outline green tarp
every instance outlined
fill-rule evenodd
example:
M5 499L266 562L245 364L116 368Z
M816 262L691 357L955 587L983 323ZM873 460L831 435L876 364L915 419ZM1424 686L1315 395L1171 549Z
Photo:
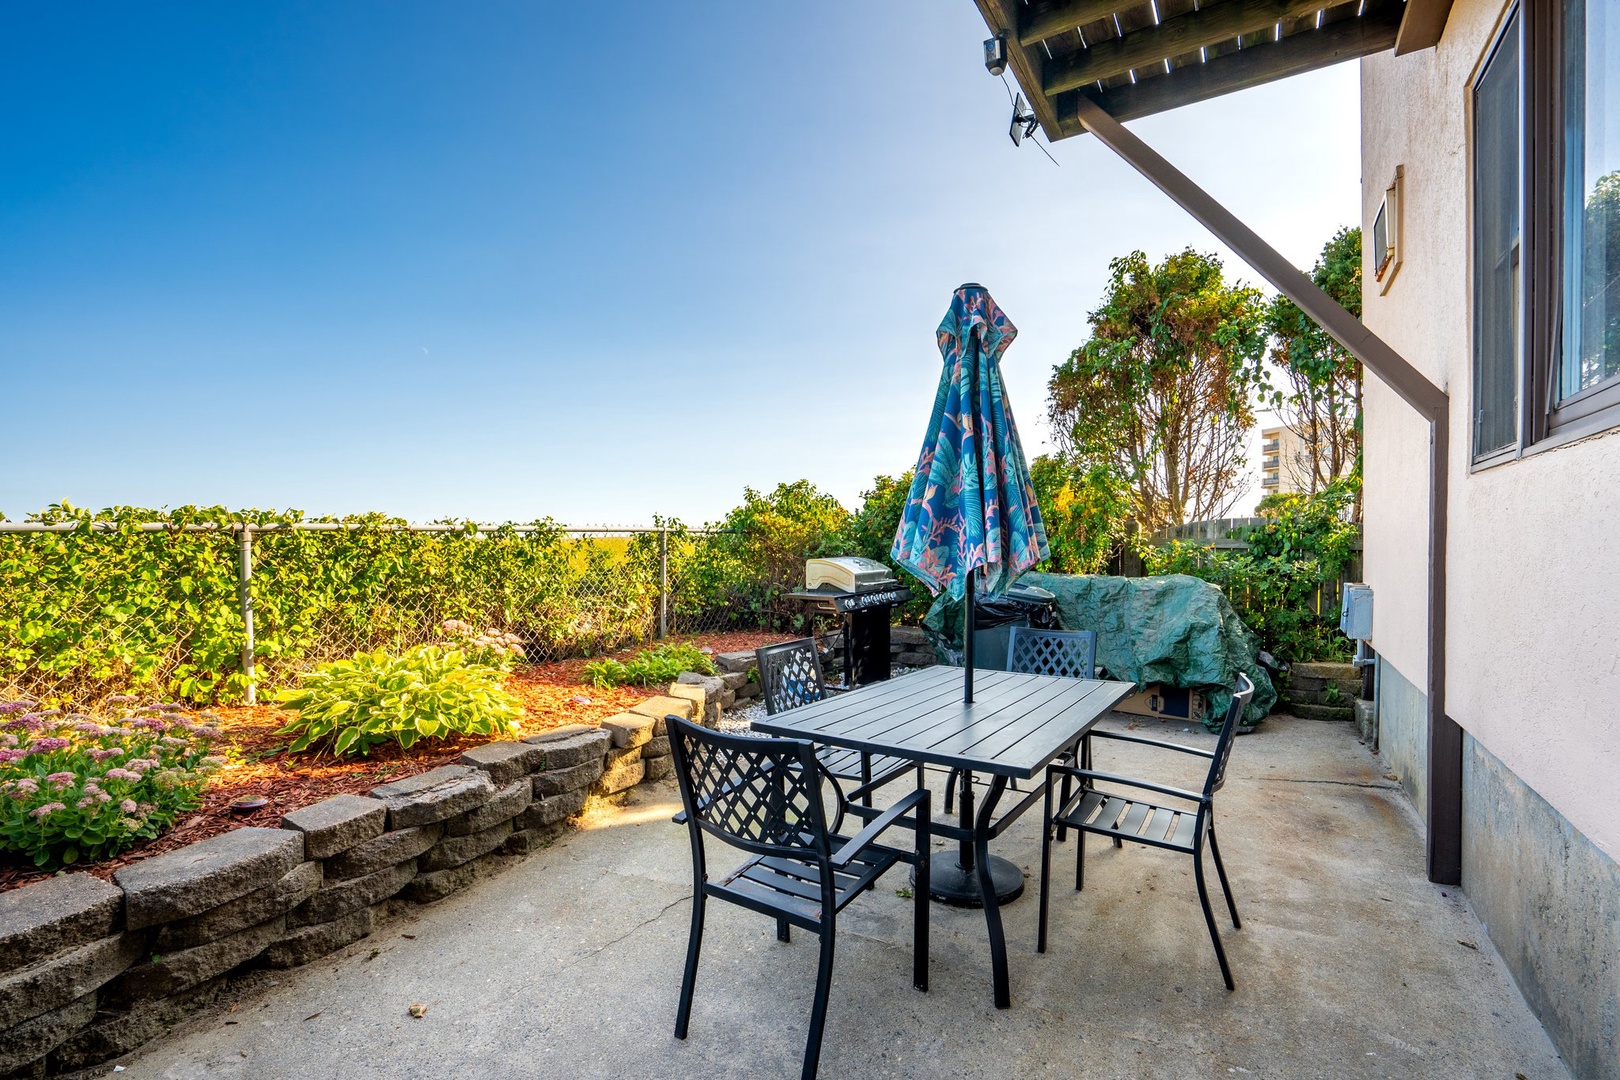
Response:
M1048 590L1056 596L1059 619L1063 629L1097 631L1097 661L1112 677L1142 685L1157 683L1204 692L1209 700L1208 725L1217 726L1230 703L1230 690L1239 671L1249 676L1257 689L1242 721L1246 727L1258 723L1278 700L1269 676L1259 662L1258 637L1244 625L1220 589L1191 575L1171 575L1136 578L1029 573L1018 582ZM937 602L924 619L926 628L952 642L961 641L961 604Z

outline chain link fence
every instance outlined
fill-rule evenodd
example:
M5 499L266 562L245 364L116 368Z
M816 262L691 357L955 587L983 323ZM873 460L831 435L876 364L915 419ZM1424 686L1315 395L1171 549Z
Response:
M719 533L678 527L578 528L542 523L500 526L325 522L81 522L0 524L0 695L66 703L92 701L121 692L212 702L252 702L317 663L379 648L398 650L449 639L446 622L462 623L470 636L492 630L517 635L530 663L595 655L673 635L753 628L761 619L741 569L715 548Z

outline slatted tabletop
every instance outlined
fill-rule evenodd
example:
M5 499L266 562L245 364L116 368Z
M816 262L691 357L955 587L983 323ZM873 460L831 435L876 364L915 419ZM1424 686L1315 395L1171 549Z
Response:
M964 706L962 669L937 665L755 721L752 728L761 732L1011 778L1031 779L1090 727L1103 714L1136 689L1131 683L982 670L975 671L975 703Z

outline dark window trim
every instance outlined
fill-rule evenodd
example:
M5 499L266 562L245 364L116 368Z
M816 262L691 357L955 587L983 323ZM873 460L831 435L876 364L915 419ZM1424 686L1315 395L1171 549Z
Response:
M1620 425L1620 377L1613 377L1559 402L1555 398L1562 349L1563 291L1563 208L1565 179L1563 33L1566 0L1528 0L1505 11L1501 25L1485 53L1469 92L1473 93L1518 12L1520 37L1522 124L1520 268L1521 278L1519 436L1515 444L1472 459L1471 471L1505 463L1544 449L1553 449ZM1470 393L1470 446L1478 415Z

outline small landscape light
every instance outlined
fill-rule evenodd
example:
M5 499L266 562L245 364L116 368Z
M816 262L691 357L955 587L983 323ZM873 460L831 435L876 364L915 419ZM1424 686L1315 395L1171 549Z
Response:
M995 77L1001 77L1007 68L1007 40L1005 32L996 35L984 41L984 49L985 65L990 74Z
M230 804L230 809L234 812L240 814L249 814L262 809L269 805L269 800L264 797L246 797L235 801Z

